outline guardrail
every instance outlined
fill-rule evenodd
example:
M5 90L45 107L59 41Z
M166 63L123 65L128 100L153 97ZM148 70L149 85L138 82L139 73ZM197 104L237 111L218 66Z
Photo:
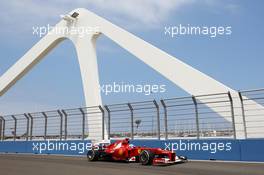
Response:
M243 130L246 138L253 138L255 133L264 134L264 108L256 108L254 104L264 106L264 89L255 90L239 91L237 97L233 97L229 92L167 99L126 103L89 107L38 112L13 115L0 116L0 140L37 140L58 139L62 140L81 139L89 138L89 133L93 132L93 128L99 127L95 123L88 125L88 116L90 121L95 117L97 121L99 115L102 120L102 139L104 139L107 131L107 138L117 138L130 137L131 139L144 138L169 139L186 138L190 139L215 138L232 138L236 139L236 133L240 130L235 126L239 125L243 126ZM234 110L241 110L242 121L236 121ZM239 100L241 107L234 106L234 100ZM253 104L252 101L258 102Z

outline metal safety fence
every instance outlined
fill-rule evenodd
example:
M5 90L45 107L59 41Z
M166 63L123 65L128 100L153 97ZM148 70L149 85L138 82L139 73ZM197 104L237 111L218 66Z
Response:
M126 103L69 109L64 109L49 111L0 116L0 140L37 140L58 139L62 140L81 139L86 139L100 130L102 139L121 138L128 137L132 139L151 138L158 139L187 138L203 139L204 138L232 138L236 139L239 132L243 134L244 138L264 137L264 89L240 91L236 94L229 92L167 99Z

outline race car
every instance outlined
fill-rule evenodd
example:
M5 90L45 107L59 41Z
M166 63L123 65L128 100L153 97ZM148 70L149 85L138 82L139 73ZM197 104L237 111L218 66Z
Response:
M116 161L136 162L140 162L143 165L164 165L173 164L179 162L186 162L187 160L188 159L184 156L177 156L174 152L166 150L164 150L160 148L151 148L145 147L135 146L129 143L129 139L127 137L126 139L117 141L111 144L101 144L95 145L92 149L87 152L87 157L89 161L105 160Z

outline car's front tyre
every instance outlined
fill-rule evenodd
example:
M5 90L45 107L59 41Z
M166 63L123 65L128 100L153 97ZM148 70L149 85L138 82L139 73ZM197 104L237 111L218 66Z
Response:
M149 150L144 150L140 153L139 157L139 160L142 165L151 165L153 163L154 155L155 157L154 153Z

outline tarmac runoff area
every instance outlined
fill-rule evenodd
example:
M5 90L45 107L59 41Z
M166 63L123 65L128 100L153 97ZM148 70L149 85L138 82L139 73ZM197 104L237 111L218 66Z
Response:
M117 175L185 175L264 175L264 163L252 163L230 162L204 161L190 161L186 163L167 166L143 166L138 163L103 162L102 161L94 162L88 162L86 157L73 157L65 156L43 155L2 154L1 154L0 155L0 174L3 175L69 175Z

